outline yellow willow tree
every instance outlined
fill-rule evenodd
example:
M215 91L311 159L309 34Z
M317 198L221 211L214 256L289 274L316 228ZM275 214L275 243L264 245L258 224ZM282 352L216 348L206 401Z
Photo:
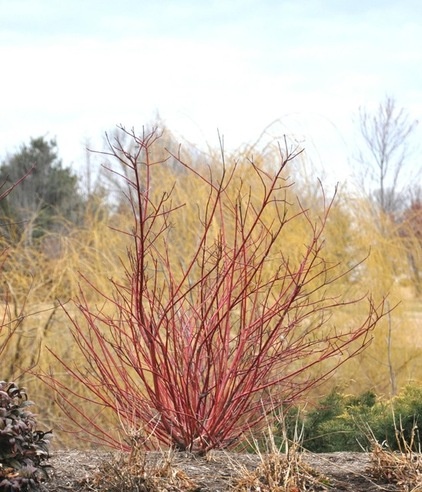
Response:
M110 426L105 427L97 417L100 410L114 413L124 433L131 429L135 438L147 447L157 444L204 453L213 448L226 448L237 444L244 432L261 424L267 416L281 406L293 404L307 391L332 374L341 364L363 351L370 344L372 330L385 313L383 299L378 304L368 294L352 299L334 286L350 269L324 259L324 232L332 203L322 192L322 212L317 215L301 206L300 200L291 206L292 184L286 178L286 166L299 155L286 144L279 152L278 161L266 168L260 167L251 159L246 162L226 163L223 150L220 163L210 167L189 164L179 153L159 153L161 134L156 129L140 134L120 128L122 138L111 139L107 156L119 163L115 171L125 183L125 194L131 214L131 227L115 230L130 241L126 258L114 259L124 265L122 277L109 279L114 293L102 292L87 275L75 304L82 316L75 316L69 306L64 306L72 323L71 332L84 364L77 364L56 354L58 369L83 385L80 394L52 371L39 376L57 391L58 402L72 421L82 429L87 439L117 447L129 447ZM363 314L361 319L345 327L331 323L332 314L351 304ZM166 169L167 157L178 164L180 171L171 186L161 177L172 170ZM288 236L300 229L301 246L293 250ZM89 301L89 290L95 290L103 299L94 303ZM180 188L191 190L186 202L180 201ZM122 145L128 135L132 141L130 148ZM92 405L82 407L78 396Z
M21 319L21 314L16 310L11 309L9 292L8 291L4 276L4 266L9 254L8 246L3 237L0 241L0 272L2 276L1 303L0 304L0 360L4 358L4 352L11 342L20 325ZM8 196L33 170L31 169L14 183L6 186L6 182L0 185L0 202L8 197Z
M15 335L10 341L4 355L0 360L0 371L5 379L16 378L19 374L23 374L23 383L27 384L31 379L31 387L38 395L38 403L41 413L46 410L45 405L50 406L51 400L46 387L32 377L25 375L26 370L39 364L45 369L52 363L51 358L45 350L45 344L53 345L59 349L62 356L67 357L72 351L72 339L69 332L64 326L69 323L58 303L64 304L78 294L80 277L78 272L83 271L105 289L109 286L108 277L121 274L121 266L114 262L115 255L124 255L127 244L110 229L113 220L118 220L108 215L108 207L95 206L90 208L88 203L83 223L78 227L57 216L56 221L63 221L59 232L47 231L28 246L23 235L22 239L12 245L7 245L7 262L2 272L4 294L8 302L8 308L4 314L4 322L9 324L19 320L19 330L15 330ZM92 291L90 301L95 302L95 291ZM119 217L120 225L123 219Z
M409 232L403 238L403 223L398 224L389 214L380 213L375 217L373 213L373 203L367 199L349 195L344 197L346 226L349 235L339 234L339 237L348 238L349 245L344 249L346 261L351 261L351 256L358 257L367 256L367 260L351 273L349 280L349 288L353 291L369 291L376 295L388 293L387 305L391 311L378 323L374 333L374 340L370 347L347 365L347 372L344 367L337 375L337 382L347 384L348 391L359 392L363 389L373 389L378 395L395 395L401 387L422 376L422 369L418 357L420 349L417 344L420 322L420 318L416 317L413 305L415 290L413 286L413 276L409 256L418 257L417 243ZM341 220L333 222L334 230L341 229Z

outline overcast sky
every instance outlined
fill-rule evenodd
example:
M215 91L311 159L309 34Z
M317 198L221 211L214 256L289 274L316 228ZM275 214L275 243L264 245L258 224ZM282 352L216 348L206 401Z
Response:
M277 119L281 122L271 129L276 134L284 132L296 135L335 174L353 164L347 160L353 152L352 119L360 106L374 106L389 93L418 120L422 111L422 1L416 0L112 0L0 0L0 117L1 156L16 150L20 144L40 135L57 138L63 164L78 167L83 163L85 142L101 150L103 134L119 124L140 129L158 114L174 132L199 145L218 145L217 128L222 133L229 148L255 140L267 125Z

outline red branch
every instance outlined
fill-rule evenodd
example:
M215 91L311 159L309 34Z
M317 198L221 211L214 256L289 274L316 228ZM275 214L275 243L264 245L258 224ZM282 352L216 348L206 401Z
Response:
M285 194L289 186L283 177L285 167L298 154L286 151L275 171L265 171L250 162L255 178L253 190L240 180L236 194L231 193L237 174L235 166L222 170L217 180L211 170L207 176L172 154L187 173L193 173L209 190L195 226L200 228L197 245L190 258L184 258L184 267L172 257L166 234L171 224L177 224L178 207L171 203L172 189L153 199L154 169L165 162L151 162L151 150L160 142L157 130L140 136L121 128L133 139L135 152L128 152L119 141L110 144L110 154L123 165L128 198L133 216L132 245L124 278L113 282L114 296L108 298L86 279L87 285L103 296L105 309L90 306L82 289L76 303L85 320L84 325L71 316L73 337L88 366L83 371L57 356L69 375L90 391L89 403L114 412L123 424L142 426L159 442L183 450L205 451L231 446L247 430L263 421L266 415L282 405L296 401L301 394L331 374L339 365L362 351L370 342L370 332L385 313L383 301L377 305L368 296L366 314L354 326L340 331L329 323L334 310L366 299L347 301L327 295L328 286L350 272L337 273L337 266L327 264L323 257L323 235L332 200L327 203L318 221L313 221L308 211L300 207L298 212L290 213ZM108 430L101 427L90 414L72 401L77 393L52 375L43 374L42 378L55 387L69 416L94 438L110 445L121 446ZM305 219L309 235L301 258L295 261L282 249L286 226ZM219 223L219 234L215 237L211 230L214 223Z

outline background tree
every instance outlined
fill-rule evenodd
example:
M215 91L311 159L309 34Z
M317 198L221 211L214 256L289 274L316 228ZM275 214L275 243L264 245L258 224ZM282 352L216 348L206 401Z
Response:
M360 107L358 121L361 138L361 144L357 157L361 164L358 177L361 192L356 197L348 196L349 208L355 229L354 248L361 248L361 253L370 250L369 258L360 272L361 276L357 281L364 282L371 288L389 292L389 303L399 306L379 324L373 345L355 361L354 375L360 386L365 378L378 392L393 395L407 382L416 369L419 347L407 337L417 329L418 318L413 311L411 302L419 282L417 265L420 265L420 247L413 228L415 214L406 212L410 208L420 168L409 166L412 140L417 123L404 108L400 108L393 97L386 96L373 111Z
M400 217L399 228L399 233L403 239L406 248L410 266L413 277L416 292L419 296L422 292L422 281L420 272L422 267L422 191L420 187L414 189L410 199L410 203L403 212Z
M112 208L122 211L126 208L130 212L125 197L129 195L128 181L133 178L133 173L125 166L126 154L131 153L136 154L142 151L126 133L122 132L119 126L104 135L105 152L92 151L101 157L101 168L99 172L99 183L97 187L107 190L107 195ZM160 138L162 145L158 148L152 148L150 158L155 162L165 162L169 180L183 178L186 174L186 170L170 152L176 154L181 158L189 158L189 161L203 164L205 160L211 162L211 157L199 152L195 147L187 142L182 146L174 133L158 117L157 120L148 124L143 128L146 134L152 131L156 128L160 128ZM109 152L110 148L118 143L122 148L118 157L119 167L115 166L115 155Z
M400 179L404 173L406 160L409 155L410 138L417 125L417 120L412 120L404 108L398 108L395 99L390 96L386 96L384 101L380 102L375 112L372 112L366 108L359 108L359 125L360 133L363 138L363 144L358 153L358 159L363 165L363 171L360 177L362 187L368 194L378 210L385 214L394 214L403 207L404 186ZM407 179L408 183L414 182L414 176L409 175Z
M23 145L17 153L7 158L0 167L0 181L8 184L16 182L21 176L29 172L27 178L15 192L7 197L1 204L1 209L3 213L2 228L9 238L15 241L20 240L25 232L25 240L29 245L34 238L42 236L46 231L56 230L63 227L63 218L72 222L76 222L80 213L83 199L78 189L78 177L68 168L64 168L58 156L56 140L47 141L43 136L38 138L31 139L29 145Z
M19 317L14 318L10 315L9 302L7 295L3 292L1 292L2 296L2 307L0 311L0 355L1 357L6 347L19 326ZM10 193L20 184L21 184L25 176L23 176L10 186L6 187L4 182L0 187L0 203L5 200ZM0 241L0 274L3 274L2 270L7 257L7 251L4 247L3 241ZM1 278L2 282L5 279Z

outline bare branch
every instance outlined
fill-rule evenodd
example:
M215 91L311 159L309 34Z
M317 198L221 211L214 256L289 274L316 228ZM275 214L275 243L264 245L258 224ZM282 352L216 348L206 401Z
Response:
M336 280L349 273L350 267L342 272L324 259L324 232L332 203L323 193L323 211L317 221L299 204L292 207L286 197L292 185L283 177L286 166L298 154L280 151L280 160L272 171L262 169L251 159L246 163L228 164L224 159L224 148L221 140L223 160L219 169L194 167L172 153L186 171L186 175L166 191L154 173L168 162L166 158L155 161L152 156L158 155L159 135L155 131L137 136L132 130L129 134L135 143L130 152L117 142L110 153L130 172L124 175L129 190L127 194L133 219L131 242L124 278L112 282L114 295L101 294L103 302L96 306L90 305L82 288L76 303L85 323L67 312L72 322L73 338L86 363L82 369L56 356L68 374L89 392L80 393L48 372L39 376L58 392L60 404L90 438L118 447L123 443L95 420L96 413L83 412L74 401L78 395L103 409L112 410L124 429L142 426L156 440L143 444L153 446L158 442L178 449L204 452L233 445L245 431L263 422L266 415L282 405L295 402L303 393L323 380L348 359L363 351L370 342L372 329L385 314L384 302L375 303L369 296L346 300L344 294L330 290ZM183 214L184 208L171 200L179 186L187 186L192 180L205 192L187 229ZM337 327L331 322L332 314L350 304L359 305L362 312L354 326ZM189 254L182 259L171 243L173 228L182 233L190 228L197 232ZM294 256L285 244L289 228L300 223L304 227L303 248ZM97 289L88 280L84 289Z

